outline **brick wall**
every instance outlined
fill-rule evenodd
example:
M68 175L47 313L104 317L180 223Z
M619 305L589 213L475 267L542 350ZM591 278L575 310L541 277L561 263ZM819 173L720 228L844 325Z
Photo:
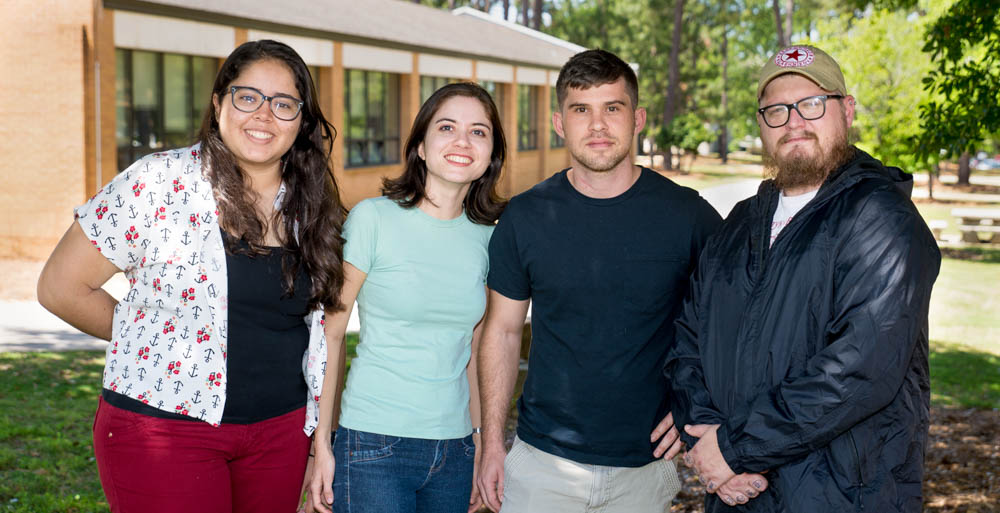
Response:
M0 175L0 257L45 258L72 220L72 207L81 203L85 198L87 148L85 138L86 110L86 58L88 45L92 45L93 5L85 1L68 2L57 0L15 0L5 3L4 16L0 18L0 42L3 70L0 74L0 90L5 96L0 105Z

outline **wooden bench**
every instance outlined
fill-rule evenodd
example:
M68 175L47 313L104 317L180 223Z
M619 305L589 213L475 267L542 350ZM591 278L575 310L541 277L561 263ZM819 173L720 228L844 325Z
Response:
M979 243L983 242L1000 244L1000 209L962 208L956 208L951 210L951 214L960 220L959 227L962 233L962 241L969 243ZM981 233L987 235L985 239L980 237Z
M928 227L932 231L933 235L936 240L941 241L942 239L942 231L947 228L948 224L947 220L933 219L927 222Z

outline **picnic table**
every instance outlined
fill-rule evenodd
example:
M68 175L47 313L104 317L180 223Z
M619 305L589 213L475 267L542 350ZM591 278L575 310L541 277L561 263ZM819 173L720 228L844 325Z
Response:
M956 208L951 211L952 215L960 220L959 227L962 234L962 241L970 243L978 243L982 242L1000 244L1000 209L974 208ZM986 238L980 238L983 234Z

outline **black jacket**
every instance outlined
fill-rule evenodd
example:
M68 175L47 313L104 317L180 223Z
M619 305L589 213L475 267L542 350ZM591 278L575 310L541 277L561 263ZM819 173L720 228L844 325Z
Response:
M764 181L756 195L738 204L703 250L677 325L676 343L669 354L664 370L673 387L672 408L677 424L721 424L718 433L721 454L736 473L768 471L769 490L746 505L731 508L714 495L706 496L706 511L871 512L921 511L923 462L929 422L928 302L940 265L940 252L924 221L902 190L912 178L858 150L855 158L831 174L815 196L787 225L769 249L770 226L780 194L771 181ZM684 434L688 447L698 440Z

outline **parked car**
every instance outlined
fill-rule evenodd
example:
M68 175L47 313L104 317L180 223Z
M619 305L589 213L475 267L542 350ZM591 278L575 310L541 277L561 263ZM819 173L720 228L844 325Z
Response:
M993 158L986 158L982 159L975 159L969 163L973 169L981 171L996 170L1000 170L1000 160Z

